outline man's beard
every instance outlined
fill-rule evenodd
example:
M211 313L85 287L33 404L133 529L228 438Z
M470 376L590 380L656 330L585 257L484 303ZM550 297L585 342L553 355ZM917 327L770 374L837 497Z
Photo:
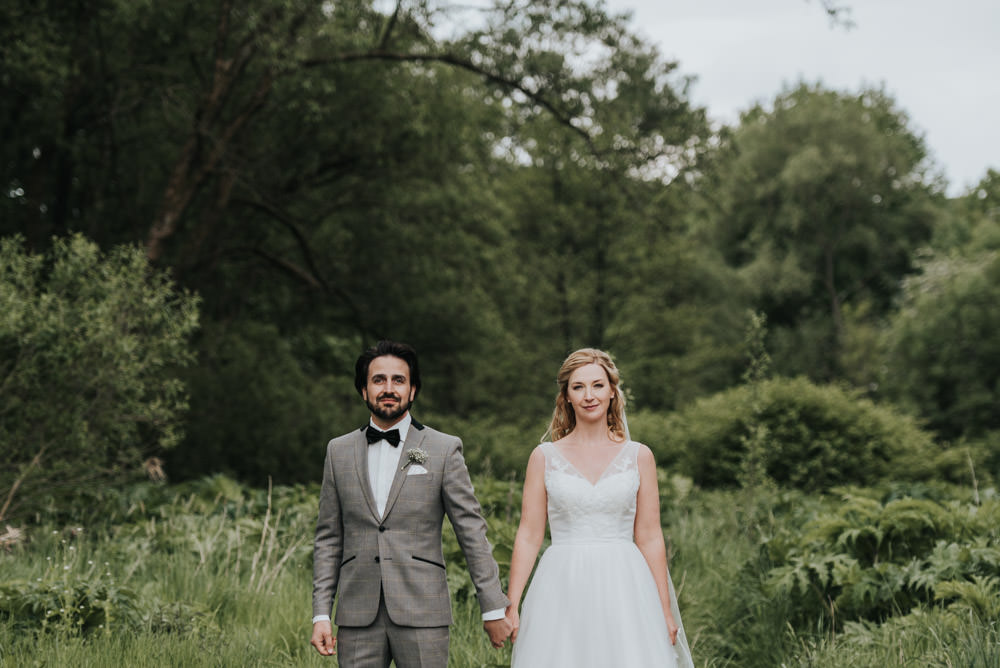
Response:
M404 415L408 410L410 406L410 402L406 402L396 394L390 395L383 394L378 396L374 403L370 400L366 400L366 404L373 415L385 421L393 421ZM379 406L378 401L383 398L393 398L397 400L395 407L391 408Z

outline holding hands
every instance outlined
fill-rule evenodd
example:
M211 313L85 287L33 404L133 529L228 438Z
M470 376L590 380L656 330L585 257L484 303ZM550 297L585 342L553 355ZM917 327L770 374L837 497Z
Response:
M488 635L491 643L494 648L498 649L503 647L506 641L511 635L512 627L507 617L503 617L495 620L484 621L484 628Z
M506 618L511 627L511 633L510 637L512 644L516 642L517 636L519 629L519 615L516 604L512 603L507 609L506 614Z

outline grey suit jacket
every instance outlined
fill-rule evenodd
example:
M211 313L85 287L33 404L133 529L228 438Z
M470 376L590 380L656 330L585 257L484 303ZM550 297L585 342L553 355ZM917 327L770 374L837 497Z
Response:
M339 594L335 618L337 626L368 626L376 617L381 589L390 618L398 625L418 627L444 626L452 623L451 607L442 548L442 522L447 513L464 554L482 611L504 608L510 604L501 587L498 568L486 537L486 527L462 454L461 439L423 426L414 419L403 444L399 467L390 489L384 517L379 518L368 475L368 448L363 429L336 438L328 442L314 545L313 615L330 614L334 598ZM429 472L419 475L407 475L407 450L418 448L430 455L422 465Z

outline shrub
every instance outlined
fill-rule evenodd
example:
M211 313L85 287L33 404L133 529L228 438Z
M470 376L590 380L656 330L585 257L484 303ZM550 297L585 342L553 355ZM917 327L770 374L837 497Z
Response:
M185 389L175 371L193 360L186 340L197 324L197 298L176 290L166 274L151 269L141 248L121 246L106 253L80 235L54 240L47 255L28 253L18 237L0 240L0 413L0 444L0 519L37 509L55 489L69 490L139 470L144 457L154 451L174 446L181 436L181 415L186 406Z
M746 436L758 425L765 425L768 442L764 454L767 474L779 484L810 490L821 490L844 484L871 485L887 479L920 480L936 474L958 478L967 475L967 469L935 471L935 459L942 454L928 433L921 430L913 419L834 386L820 386L802 378L778 378L760 382L753 406L750 387L740 386L698 401L666 419L660 441L669 441L668 445L650 442L661 464L691 477L702 486L735 486L746 449Z
M119 628L134 629L141 623L142 615L139 598L131 589L99 581L93 582L48 581L44 582L20 581L8 581L0 586L0 615L4 616L15 626L25 628L45 628L52 627L84 632L98 631L110 632Z

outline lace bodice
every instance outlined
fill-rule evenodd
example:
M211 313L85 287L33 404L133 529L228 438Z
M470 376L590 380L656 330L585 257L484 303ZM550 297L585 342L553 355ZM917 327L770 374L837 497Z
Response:
M548 519L553 544L606 542L613 541L632 541L639 479L637 464L638 443L627 441L601 474L596 483L592 483L578 471L553 443L540 444L545 460L545 479Z

